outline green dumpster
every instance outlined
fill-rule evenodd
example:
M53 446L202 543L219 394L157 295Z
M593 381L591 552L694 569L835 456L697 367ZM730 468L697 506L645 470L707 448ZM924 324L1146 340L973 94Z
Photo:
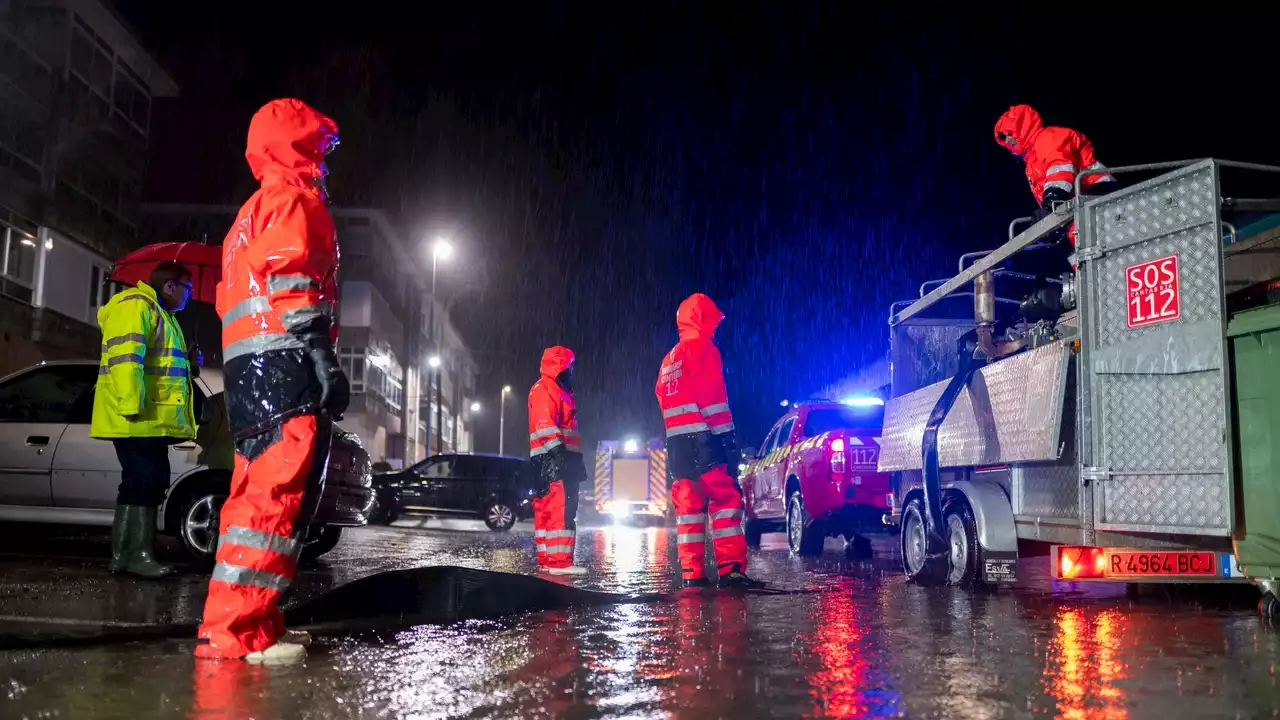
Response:
M1239 444L1238 467L1240 505L1237 509L1236 556L1243 572L1254 578L1280 578L1280 304L1273 304L1236 313L1229 321L1228 328L1235 400L1235 435Z

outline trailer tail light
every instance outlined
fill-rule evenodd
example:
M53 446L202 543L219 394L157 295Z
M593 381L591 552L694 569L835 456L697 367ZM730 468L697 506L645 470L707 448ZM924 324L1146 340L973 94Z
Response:
M1054 578L1059 579L1069 580L1078 579L1100 579L1106 577L1106 549L1094 547L1062 546L1057 549L1057 561L1054 566Z
M846 467L845 442L843 438L838 437L830 441L830 454L831 472L835 475L844 475Z

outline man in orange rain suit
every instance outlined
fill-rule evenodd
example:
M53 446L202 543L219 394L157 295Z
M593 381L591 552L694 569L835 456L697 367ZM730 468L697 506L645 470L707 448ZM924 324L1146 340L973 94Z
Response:
M286 633L277 603L296 572L297 557L321 495L328 458L332 420L340 418L349 401L349 386L335 355L338 250L334 224L327 207L325 155L338 144L337 124L296 98L271 101L253 116L248 133L246 159L261 188L245 203L224 242L222 278L217 288L217 309L223 321L224 371L228 412L237 451L230 494L221 512L221 532L196 653L200 657L242 658L255 663L294 662L305 656L306 633Z
M528 401L531 461L536 472L534 508L535 539L539 568L553 575L583 575L587 569L573 564L576 535L576 517L581 483L588 480L582 453L572 386L575 357L570 349L559 346L546 348L541 360L539 380L532 386Z
M997 142L1024 160L1027 178L1032 192L1040 208L1036 219L1042 219L1051 212L1054 203L1070 200L1074 195L1076 174L1106 169L1096 160L1092 144L1082 133L1072 129L1057 127L1045 127L1038 112L1026 104L1012 107L999 118L994 129ZM1112 191L1116 184L1111 174L1090 174L1081 181L1082 190L1091 195L1106 194ZM1073 222L1069 225L1068 236L1073 248L1076 243L1076 230Z
M747 547L742 528L744 501L737 479L740 456L728 403L721 356L713 341L714 332L724 316L709 297L698 292L682 302L677 311L678 343L664 358L655 391L664 419L671 494L676 513L678 550L685 587L704 587L710 584L705 575L705 541L708 516L720 586L745 588L760 585L746 575Z

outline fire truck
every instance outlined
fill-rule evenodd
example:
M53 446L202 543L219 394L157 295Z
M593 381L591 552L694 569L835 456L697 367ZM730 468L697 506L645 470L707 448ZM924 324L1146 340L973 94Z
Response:
M666 450L661 440L655 439L643 444L637 439L602 441L598 443L596 455L594 501L596 511L618 523L664 522L670 505L667 478Z
M1018 575L1019 541L1049 542L1053 578L1085 582L1253 582L1262 592L1260 611L1271 618L1280 610L1280 363L1280 201L1233 197L1227 181L1280 185L1280 168L1206 159L1105 169L1128 185L1108 195L1084 197L1077 176L1076 198L1043 217L1014 220L1005 245L961 257L958 275L924 284L918 298L894 304L890 311L891 391L881 438L879 471L892 473L896 507L887 520L900 524L904 571L923 584L978 585L1012 582ZM1055 277L1013 272L1009 263L1036 251L1063 247L1051 240L1073 221L1078 235L1071 272Z

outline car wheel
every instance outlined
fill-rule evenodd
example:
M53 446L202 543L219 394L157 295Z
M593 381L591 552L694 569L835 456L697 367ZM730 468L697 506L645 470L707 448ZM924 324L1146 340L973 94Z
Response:
M903 510L900 538L902 559L904 571L909 581L928 586L940 585L946 581L947 575L946 558L931 558L927 557L926 525L922 498L916 497L906 504Z
M516 522L516 512L510 504L504 501L497 501L490 504L484 512L484 523L492 530L498 532L505 532L510 530Z
M341 538L342 528L328 525L317 528L310 528L299 556L299 562L305 564L313 562L336 547Z
M220 529L220 511L227 497L225 493L213 488L206 488L193 493L183 505L179 517L178 534L184 550L193 560L205 564L213 562L217 547Z
M752 549L758 549L761 545L763 530L762 523L758 520L754 520L749 517L744 515L744 521L743 528L747 546Z
M801 492L797 490L792 493L788 501L786 523L788 542L792 552L804 556L813 556L822 554L824 537L820 531L818 524L814 522L805 508Z

